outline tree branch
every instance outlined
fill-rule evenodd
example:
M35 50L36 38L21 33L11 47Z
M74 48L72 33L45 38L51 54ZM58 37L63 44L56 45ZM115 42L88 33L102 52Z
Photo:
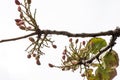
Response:
M113 35L120 36L120 28L116 28L115 30L111 30L103 32L93 33L71 33L66 31L62 31L50 30L40 30L39 32L40 36L42 34L48 34L61 35L71 37L84 37L82 38L86 37L90 37L103 36L108 36ZM5 42L18 40L29 37L29 36L38 35L38 31L37 31L35 32L34 32L30 34L23 36L9 39L0 40L0 43Z
M30 36L36 35L35 31L34 33L33 33L19 37L7 39L0 40L0 43L5 42L18 40L29 37Z
M42 29L41 34L49 34L62 35L70 37L90 37L103 36L108 36L112 35L116 34L114 35L120 36L120 28L116 28L115 30L111 30L103 32L93 33L72 33L65 31L60 31L52 30L54 31L50 30L43 30Z

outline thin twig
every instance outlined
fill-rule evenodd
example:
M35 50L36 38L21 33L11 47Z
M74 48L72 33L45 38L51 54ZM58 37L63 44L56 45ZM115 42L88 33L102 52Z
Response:
M14 38L6 39L0 40L0 43L5 42L18 40L26 38L30 36L36 35L35 31L34 33L33 33L26 35Z

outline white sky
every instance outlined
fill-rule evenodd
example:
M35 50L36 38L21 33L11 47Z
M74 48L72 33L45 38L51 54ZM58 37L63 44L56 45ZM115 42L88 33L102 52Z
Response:
M116 26L120 26L120 0L33 0L32 6L33 12L36 7L37 9L37 20L39 25L41 29L62 30L64 30L76 33L87 32L95 32L104 31L117 28L116 27ZM74 73L70 71L66 71L64 72L58 69L50 68L46 65L50 62L56 64L60 64L60 59L62 51L63 50L65 45L67 45L68 38L67 37L57 36L53 36L53 38L56 42L55 43L57 44L58 48L54 50L55 49L46 49L45 52L47 54L41 57L41 61L42 65L41 66L37 66L34 59L30 59L30 60L26 58L26 53L24 50L29 46L29 42L28 39L24 39L19 41L3 43L0 43L0 80L51 80L81 80L81 75L80 77L79 71L74 72ZM14 2L14 0L3 0L0 4L0 40L2 39L20 36L29 33L19 30L19 29L15 24L14 19L19 18L19 14L17 11L17 7ZM120 51L120 43L118 38L117 42L118 44L113 48L119 53ZM114 80L118 80L120 76L120 71L119 73L120 67L116 69L118 70L118 76L114 78ZM22 1L24 0L19 0Z

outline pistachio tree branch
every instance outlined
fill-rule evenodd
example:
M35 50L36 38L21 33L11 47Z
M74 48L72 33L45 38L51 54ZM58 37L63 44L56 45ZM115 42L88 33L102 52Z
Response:
M72 33L65 31L60 31L52 30L54 31L50 30L43 30L42 29L41 34L49 34L62 35L70 37L90 37L103 36L108 36L112 35L116 34L114 35L120 36L120 28L116 28L115 30L111 30L103 32L93 33Z
M40 30L38 34L38 30L37 32L30 33L30 34L19 37L8 39L6 39L0 40L0 43L5 42L18 40L29 37L31 36L41 34L39 35L43 34L47 34L60 35L71 37L85 37L83 38L87 37L91 37L102 36L109 36L113 35L120 36L120 28L116 28L115 30L111 30L103 32L93 33L71 33L67 31L63 31L49 30Z
M6 39L0 40L0 43L5 42L18 40L26 38L30 36L36 35L35 31L34 33L30 33L30 34L18 37L14 38Z

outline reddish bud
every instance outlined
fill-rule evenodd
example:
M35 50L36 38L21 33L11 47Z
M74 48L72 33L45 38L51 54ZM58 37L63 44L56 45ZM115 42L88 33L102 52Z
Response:
M38 58L36 61L37 66L38 65L42 65L41 64L39 60Z
M53 48L57 48L57 46L56 45L52 45Z
M51 66L51 68L55 66L54 65L50 63L48 64L50 68Z
M33 54L33 57L36 57L36 54Z
M67 53L65 52L61 53L64 55Z
M15 4L18 5L20 5L20 2L17 0L15 0Z
M66 55L67 50L65 49L62 54L65 55Z
M20 19L15 19L15 22L18 23L22 20Z
M32 42L35 42L34 38L30 37L29 36L29 40Z
M66 57L65 56L64 54L62 57L62 58L64 61Z
M19 23L20 25L25 23L24 22L24 21L21 20Z
M21 8L22 7L18 6L18 11L21 12Z
M22 21L16 22L17 27L18 26L20 26L24 24L24 21L20 20Z
M23 13L21 11L20 16L21 20L23 17Z
M27 0L27 3L30 4L31 4L31 0Z
M77 44L79 40L80 39L76 39L75 43Z
M72 42L72 38L71 39L70 37L69 42Z
M85 45L85 41L81 42L84 44L82 45Z
M31 58L31 54L28 54L27 57L29 60Z

